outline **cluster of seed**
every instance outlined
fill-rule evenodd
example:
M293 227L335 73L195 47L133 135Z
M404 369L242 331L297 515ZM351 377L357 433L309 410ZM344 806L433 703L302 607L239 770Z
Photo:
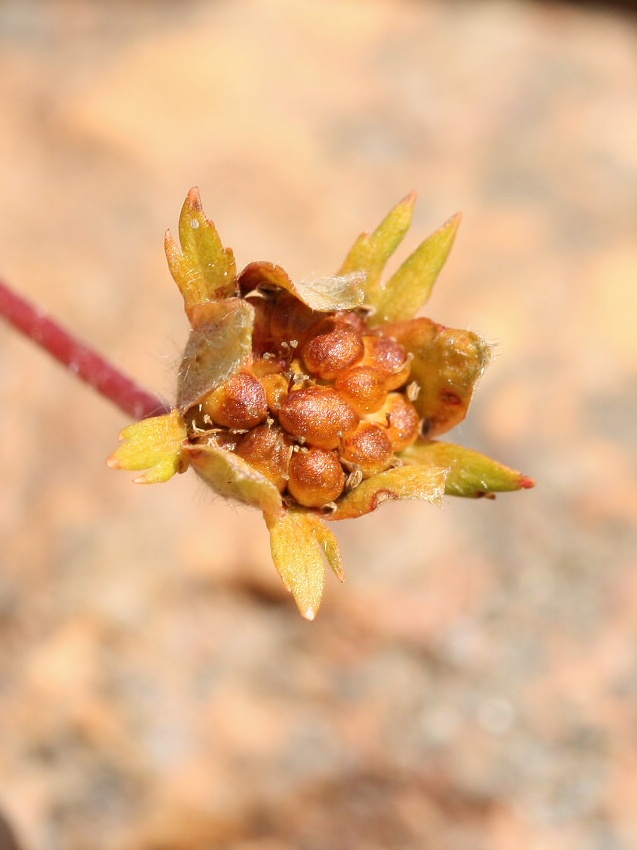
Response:
M329 510L343 493L356 487L363 479L399 464L395 454L412 444L418 436L421 422L412 402L416 395L418 385L408 383L410 364L404 348L394 340L366 328L363 316L354 311L321 314L310 310L288 293L251 292L257 316L253 334L254 361L205 397L185 414L191 441L210 441L238 455L273 482L290 503Z

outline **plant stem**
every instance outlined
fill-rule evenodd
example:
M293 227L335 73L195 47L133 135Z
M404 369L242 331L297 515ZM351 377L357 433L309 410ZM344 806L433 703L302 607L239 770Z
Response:
M32 341L45 350L60 363L131 417L139 419L168 412L170 408L157 396L141 387L102 356L63 327L43 309L29 302L0 280L0 315Z

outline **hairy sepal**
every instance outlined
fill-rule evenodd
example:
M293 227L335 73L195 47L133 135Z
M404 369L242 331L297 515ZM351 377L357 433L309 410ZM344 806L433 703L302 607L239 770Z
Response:
M381 276L387 262L403 239L411 223L416 194L412 192L395 206L372 233L362 233L353 245L337 275L346 275L357 272L363 272L366 277L364 288L366 306L376 310L382 297Z
M146 470L143 474L134 479L136 483L161 483L170 479L174 474L184 472L188 467L188 461L185 445L187 434L186 427L179 411L173 410L168 414L141 420L126 427L120 434L121 444L106 462L110 468L135 471Z
M438 441L420 441L404 451L400 456L404 463L427 467L434 466L447 468L448 472L445 483L445 495L449 495L472 498L484 497L497 492L509 492L533 487L535 482L530 478L476 451L455 444Z
M371 325L412 319L428 300L436 280L446 261L453 244L462 215L458 213L452 217L422 243L405 261L396 272L382 287L378 297L375 314L370 319Z
M255 311L249 303L240 298L231 298L223 301L206 303L198 306L195 312L196 327L192 330L183 355L178 375L177 406L183 411L196 404L207 394L221 385L252 360L252 333Z
M270 533L272 557L284 585L293 595L300 612L305 619L313 620L320 606L323 593L325 566L326 560L341 582L344 576L336 537L320 518L310 513L293 510L289 510L270 520L266 519Z
M232 250L223 246L213 222L207 219L203 210L199 190L195 187L189 191L181 211L179 222L179 247L169 230L165 238L165 249L170 271L184 298L186 312L190 316L191 311L198 305L210 300L218 300L233 296L236 292L236 266Z

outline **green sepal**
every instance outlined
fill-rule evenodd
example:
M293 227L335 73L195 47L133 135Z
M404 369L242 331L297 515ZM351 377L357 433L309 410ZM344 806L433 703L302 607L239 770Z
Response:
M412 319L428 300L437 278L446 261L454 241L461 217L459 213L452 217L422 243L406 260L382 288L376 306L376 312L369 320L371 325L378 325L384 323Z
M236 266L232 250L224 247L213 223L205 217L199 192L196 187L190 190L182 208L179 221L179 248L169 230L165 235L165 249L170 271L184 298L186 311L189 316L194 307L207 301L227 298L236 294Z
M120 435L122 443L106 462L110 468L132 470L147 470L135 479L135 483L161 483L170 479L174 474L184 472L188 467L188 461L183 444L187 436L186 426L178 410L174 410L168 414L139 421L123 429Z
M432 465L426 468L411 466L404 466L379 473L365 480L350 492L338 500L336 510L327 517L331 520L352 519L374 511L383 502L389 500L407 500L417 499L435 503L440 500L444 492L444 484L447 471L443 468L436 468Z
M293 595L300 612L305 619L313 620L320 605L323 593L325 566L326 560L340 581L344 580L344 575L336 537L320 518L310 513L288 510L273 518L265 518L270 532L271 552L276 567L285 586Z
M214 444L193 444L186 445L187 456L192 467L213 490L224 497L236 500L261 509L267 519L276 517L282 512L282 500L277 487L266 477L238 455Z
M535 482L528 477L474 450L450 443L437 441L423 441L415 444L401 453L401 458L405 464L416 464L419 468L428 467L446 467L448 471L445 483L445 495L474 498L487 496L497 492L509 492L533 487Z
M339 277L362 271L367 276L363 285L366 306L376 309L382 297L382 293L380 279L386 263L403 239L411 223L416 195L412 192L396 205L372 233L362 233L352 247L338 273Z

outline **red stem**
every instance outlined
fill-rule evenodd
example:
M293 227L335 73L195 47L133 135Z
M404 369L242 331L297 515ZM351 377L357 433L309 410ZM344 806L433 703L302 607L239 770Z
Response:
M30 303L0 280L0 315L28 338L45 350L59 362L134 419L138 419L169 412L170 408L157 396L142 388L99 354L62 327L42 309Z

